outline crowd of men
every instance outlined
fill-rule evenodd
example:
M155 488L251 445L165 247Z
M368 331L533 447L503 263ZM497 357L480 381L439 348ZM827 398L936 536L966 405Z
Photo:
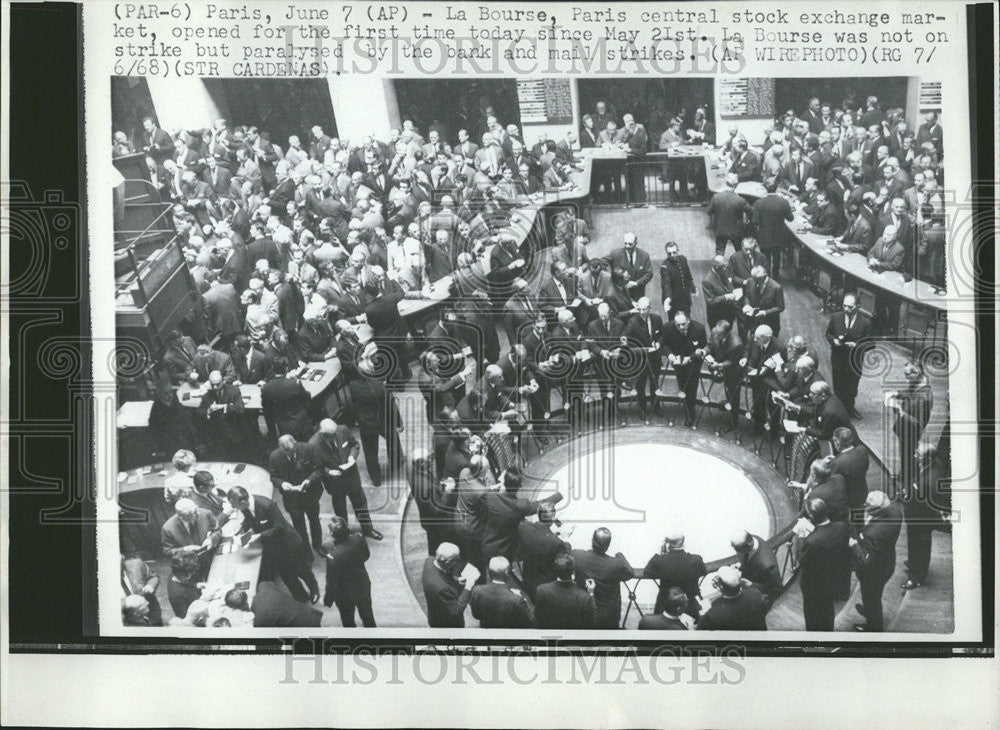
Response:
M197 601L196 621L313 622L321 592L311 568L316 555L327 560L326 605L338 604L344 624L374 625L367 571L368 539L381 540L369 514L357 458L362 450L370 484L381 485L380 440L385 439L390 468L404 462L394 392L416 382L424 397L434 447L408 455L405 469L428 540L423 583L431 626L459 626L467 602L483 626L612 627L620 618L619 581L633 575L626 559L609 556L610 531L596 531L592 552L570 552L559 536L553 506L559 495L539 501L519 497L524 446L556 419L575 427L596 399L607 427L627 423L620 399L634 391L640 419L648 424L662 406L661 377L675 376L687 426L696 426L700 377L711 372L723 385L732 430L743 416L743 388L750 392L748 415L758 433L776 437L783 418L835 446L836 457L863 451L852 426L863 349L871 341L872 325L849 293L827 327L832 377L819 374L816 345L795 334L780 342L784 296L778 278L788 204L785 196L768 195L751 207L732 191L712 199L717 252L702 288L708 315L704 325L691 317L697 288L678 244L669 241L658 275L665 319L652 311L649 290L656 273L633 232L607 257L588 256L589 225L569 207L551 218L551 264L538 277L537 256L507 227L512 211L539 191L570 186L577 136L526 143L517 127L487 115L485 130L459 130L454 140L405 122L387 141L332 139L318 126L281 148L263 131L218 120L212 129L169 134L149 118L138 151L116 133L116 155L144 151L151 181L174 206L174 224L202 303L172 337L157 366L157 395L149 422L162 454L189 452L201 459L254 462L267 468L291 525L274 502L237 487L218 494L208 473L189 469L169 498L177 512L163 527L163 548L171 563L170 590L183 598L173 610L181 622ZM895 114L881 114L875 101L864 116L845 111L813 119L782 118L759 157L736 132L726 144L733 183L763 178L770 194L783 186L815 212L815 227L852 247L866 241L895 244L914 262L940 196L926 184L940 176L940 127L930 118L902 154L883 156L908 131ZM777 586L749 566L766 546L748 535L733 546L747 553L739 566L711 578L717 601L701 616L697 583L662 570L656 619L642 628L760 628ZM279 603L288 596L273 586L280 578L296 606L255 609L242 594L202 585L222 527L233 518L264 550L256 601ZM920 437L930 415L931 389L918 361L906 366L907 388L890 399L904 462L897 498L916 493L924 467ZM801 540L804 572L829 521L855 543L865 548L867 521L851 521L871 497L854 482L850 496L820 497L806 484ZM310 396L294 375L310 363L337 360L348 403ZM399 304L445 284L450 297L427 323L404 319ZM127 623L154 594L137 574L123 604ZM260 384L263 423L244 407L240 384ZM181 405L176 391L184 383L208 385L197 410ZM871 125L887 135L843 138L832 131L877 118ZM336 514L326 546L318 514L326 493ZM811 628L826 624L826 604L812 603L806 617ZM630 148L646 132L627 114L622 121ZM926 580L926 559L911 556L910 585ZM872 607L875 579L865 597L869 629L881 630ZM936 503L918 495L913 515L937 512ZM703 109L693 131L711 142ZM905 187L902 177L920 173L924 187ZM348 497L361 532L349 529ZM923 136L936 153L925 165ZM928 531L912 543L931 549ZM897 181L885 197L878 180ZM213 603L239 613L220 617ZM678 551L672 536L663 555ZM345 423L357 423L360 442Z

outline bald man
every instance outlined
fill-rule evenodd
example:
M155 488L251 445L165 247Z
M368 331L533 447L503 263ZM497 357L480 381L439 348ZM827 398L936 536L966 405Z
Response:
M739 561L737 565L744 579L756 585L770 602L773 602L782 589L782 579L774 551L771 547L767 546L764 539L741 528L732 534L730 543Z
M471 590L479 576L479 571L471 564L466 564L463 570L463 563L458 545L448 542L443 542L438 547L434 556L425 559L421 580L427 606L428 625L433 628L464 628L465 624L464 614L471 595Z
M610 530L604 527L599 527L593 532L591 550L576 550L572 551L576 569L576 582L579 588L586 588L588 579L593 580L596 584L594 595L597 610L594 628L613 629L620 628L621 616L621 582L634 577L634 570L622 553L618 552L613 556L608 554L612 537Z
M665 610L670 587L680 587L688 597L686 613L695 618L699 615L700 607L698 600L700 596L699 580L707 573L703 559L700 555L685 551L685 535L677 530L666 533L660 553L650 558L644 570L644 577L659 579L659 590L654 611L659 613Z
M650 301L645 296L636 301L635 312L627 323L624 333L630 347L637 352L639 359L643 366L636 378L636 387L640 416L648 426L652 414L659 406L657 392L659 388L659 378L662 366L660 343L663 326L662 319L657 315L652 313Z
M202 398L198 411L205 420L205 428L215 457L220 460L239 461L252 461L255 455L257 438L253 433L246 415L242 395L240 389L225 379L220 371L214 370L209 375L209 390Z
M614 317L609 303L602 301L597 307L597 318L590 322L587 327L586 339L588 347L593 357L593 371L602 399L602 410L604 422L614 424L619 418L618 404L619 388L622 377L621 358L626 349L624 345L625 326L619 318ZM625 419L621 418L621 425L626 425Z
M712 604L711 608L698 620L697 629L702 630L722 630L767 631L766 615L770 605L763 593L755 585L743 583L740 571L731 566L722 566L717 572L712 584L721 594Z
M322 468L321 480L325 490L330 495L333 508L336 515L346 520L348 516L346 504L348 496L365 536L377 540L383 539L382 534L374 528L368 508L367 499L363 490L357 464L357 457L360 451L360 445L346 426L339 425L331 419L323 419L319 425L319 430L310 438L309 443L318 458Z
M521 592L511 589L508 585L510 570L510 564L507 558L502 556L495 556L489 560L488 571L490 581L485 585L478 585L473 587L470 594L470 604L473 616L479 620L480 628L499 628L522 629L531 628L534 616L532 608Z
M220 539L217 520L209 510L198 508L194 502L187 498L180 498L175 504L175 514L168 519L161 528L161 544L164 553L169 557L182 553L189 553L197 555L199 559L199 576L202 580L207 576L214 550Z
M296 441L295 436L284 434L278 438L278 447L269 454L268 466L272 484L281 495L284 508L289 515L296 531L302 539L303 546L310 546L321 556L323 535L319 519L319 503L322 492L322 465L314 450L308 443Z

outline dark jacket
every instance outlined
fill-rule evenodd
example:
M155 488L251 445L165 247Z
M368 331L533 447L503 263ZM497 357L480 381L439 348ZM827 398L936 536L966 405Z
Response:
M817 596L835 596L839 594L850 571L850 554L848 548L849 533L847 524L843 522L828 522L819 526L807 537L801 541L799 554L800 576L800 585L803 593L810 593Z
M833 473L840 476L844 479L848 503L851 508L858 508L863 506L869 490L866 479L870 458L866 448L856 443L853 447L834 456L827 464Z
M477 585L471 590L470 603L473 616L478 619L481 628L531 628L534 616L531 606L524 597L514 592L505 584L492 582L485 585Z
M670 587L680 587L688 596L688 604L687 613L696 617L700 610L697 599L700 595L699 581L707 572L703 559L700 555L689 553L683 550L671 550L665 553L657 554L650 558L644 570L644 577L659 579L659 590L654 609L658 614L665 609L665 603Z
M590 629L595 627L596 607L594 597L571 581L562 581L557 580L537 586L535 602L535 627L543 629Z
M544 523L521 520L517 526L518 554L522 559L523 583L529 595L534 597L537 587L541 584L555 580L553 565L555 559L559 554L570 551L570 545L561 539Z
M714 229L717 236L725 236L739 242L744 237L746 218L751 214L751 208L745 199L733 191L726 190L713 196L708 207L708 213L712 220Z
M425 560L422 575L422 586L427 604L428 625L433 628L465 628L464 612L470 598L470 592L464 589L455 577L442 570L436 565L433 557L429 557Z
M711 607L700 619L697 626L698 630L726 630L767 631L766 616L770 606L769 601L758 587L752 585L743 588L737 596L730 598L722 596L714 600Z
M661 288L661 303L669 297L671 301L671 309L684 311L687 315L691 315L692 296L696 289L687 259L682 255L677 255L673 261L666 259L660 268Z
M326 558L326 580L324 598L324 605L330 607L335 603L347 601L354 604L371 594L371 582L364 563L370 558L370 551L365 537L359 533L353 533L343 542L331 546Z
M634 577L634 572L627 560L620 552L614 556L598 553L592 550L573 550L576 568L576 581L579 587L583 588L587 578L593 578L596 583L594 595L597 608L595 628L619 628L621 616L621 581Z
M502 555L510 560L514 559L517 549L519 526L525 517L536 513L542 502L559 502L563 496L557 493L541 501L530 500L506 493L490 492L484 497L485 523L482 540L483 554L486 560L498 555Z
M319 627L322 617L322 612L306 604L298 602L271 582L263 581L258 583L256 592L251 607L254 616L253 623L254 627Z
M793 214L790 204L783 196L776 194L769 194L754 203L752 211L752 219L758 243L762 252L780 248L788 241L789 233L786 223L793 221Z
M895 572L896 560L896 544L903 520L903 509L898 503L893 502L883 511L873 517L860 531L857 539L858 543L853 550L856 571L859 575L866 575L873 578L886 580Z
M782 588L782 579L775 555L774 550L766 545L764 539L758 536L753 536L757 547L741 560L741 574L743 578L756 584L772 602Z
M313 428L313 421L310 411L311 397L299 381L285 377L278 377L267 382L261 389L261 404L266 423L273 437L289 434L295 435L299 441L308 438Z

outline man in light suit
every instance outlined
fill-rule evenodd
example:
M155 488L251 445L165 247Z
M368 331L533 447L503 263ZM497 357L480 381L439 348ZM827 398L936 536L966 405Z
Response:
M161 541L163 552L169 557L185 552L199 555L199 574L202 579L206 577L212 560L214 549L218 545L220 537L217 520L210 511L198 508L194 502L187 498L180 498L175 504L175 514L166 521L161 528Z

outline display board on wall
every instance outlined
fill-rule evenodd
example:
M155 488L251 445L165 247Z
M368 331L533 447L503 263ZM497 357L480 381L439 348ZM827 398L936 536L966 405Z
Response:
M925 111L940 111L941 107L941 89L942 85L940 81L925 81L921 80L919 84L919 100L918 105L920 110Z
M517 90L521 121L522 125L541 124L570 124L573 120L571 79L517 79Z
M773 78L728 78L719 80L719 114L721 118L730 119L759 118L772 118L775 113L775 83Z

